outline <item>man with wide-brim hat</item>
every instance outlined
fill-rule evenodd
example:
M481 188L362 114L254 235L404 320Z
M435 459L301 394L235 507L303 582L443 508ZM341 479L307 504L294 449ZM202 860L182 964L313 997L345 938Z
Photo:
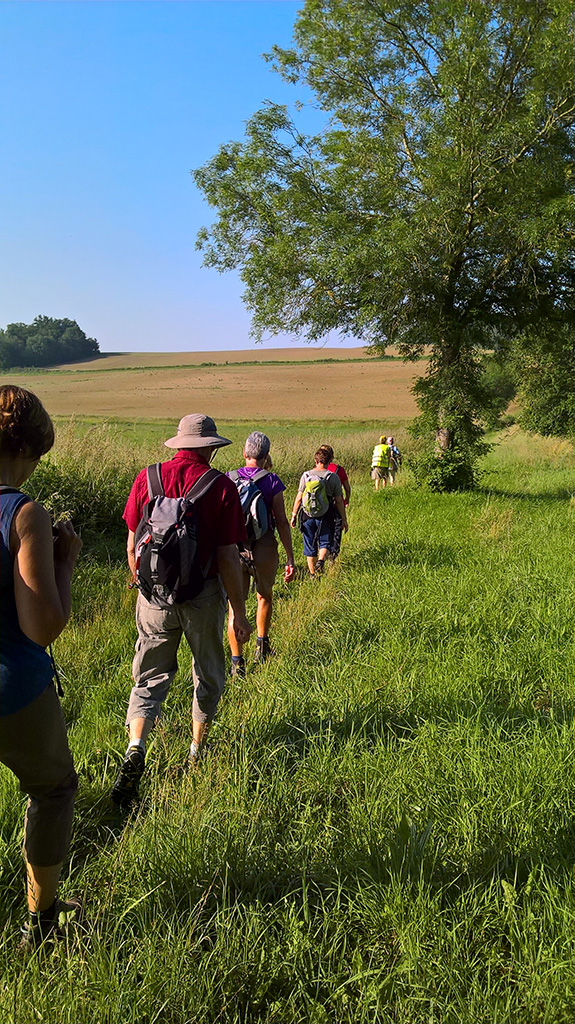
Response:
M189 757L196 764L223 691L226 673L223 643L223 630L228 599L232 608L234 628L239 641L244 642L250 637L251 627L246 617L242 575L237 546L246 540L245 524L236 487L224 474L212 472L214 478L205 493L196 501L198 558L205 577L204 589L192 600L160 608L139 592L136 610L138 637L132 671L134 681L126 719L129 736L128 748L112 790L112 799L125 808L138 798L139 781L144 770L147 738L161 714L162 707L177 669L177 651L183 634L193 653L192 739ZM173 458L161 464L159 471L164 495L173 498L183 497L210 469L210 462L217 449L233 442L219 434L212 418L203 414L188 414L181 419L175 435L164 442L166 447L176 450ZM154 479L145 468L136 476L123 514L128 528L127 557L132 576L136 580L135 535L145 507L150 499L149 480Z
M188 414L181 419L175 436L167 439L164 443L166 447L179 450L186 449L202 449L209 448L215 450L220 447L226 446L232 443L230 440L219 435L214 421L211 417L201 414Z

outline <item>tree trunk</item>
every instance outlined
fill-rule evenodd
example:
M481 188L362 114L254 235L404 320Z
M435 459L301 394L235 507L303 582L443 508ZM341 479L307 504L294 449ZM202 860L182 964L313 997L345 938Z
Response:
M452 448L454 437L454 431L450 428L442 426L438 426L436 433L436 449L438 456L441 456Z

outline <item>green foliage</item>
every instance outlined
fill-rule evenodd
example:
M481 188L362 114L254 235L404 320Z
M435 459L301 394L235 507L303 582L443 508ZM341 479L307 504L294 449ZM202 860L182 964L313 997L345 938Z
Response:
M244 143L228 143L194 177L219 219L197 239L209 267L240 270L256 337L285 330L316 340L332 329L358 337L380 349L394 342L406 358L414 358L430 345L440 386L426 389L428 409L436 397L434 416L450 447L464 431L470 480L482 447L471 442L473 428L491 408L482 406L475 421L476 394L467 395L463 404L450 395L451 382L461 378L457 364L471 365L496 331L507 339L539 321L572 322L574 309L573 156L575 115L571 90L575 74L575 15L571 0L493 2L446 2L306 0L295 25L295 49L275 48L270 60L287 80L305 82L326 114L325 128L314 137L303 137L285 107L269 104L249 119ZM451 424L456 403L460 405L455 434Z
M437 493L461 491L475 487L481 478L477 466L477 451L454 441L446 451L439 451L435 445L432 449L428 442L421 453L414 456L408 463L414 474L416 481L422 486L426 486L433 492ZM480 454L485 454L490 448L485 444Z
M518 358L521 368L519 397L520 409L519 421L527 429L544 435L575 436L575 332L569 328L558 328L540 332L537 336L520 340Z
M26 486L26 492L46 506L54 521L70 517L83 536L93 543L96 537L107 543L125 543L126 531L122 516L126 499L136 474L142 467L137 461L131 448L126 443L119 428L109 424L97 425L79 433L74 420L57 429L56 450L43 457Z
M483 413L483 421L488 429L495 429L501 425L501 417L517 394L517 370L510 359L497 354L485 354L482 360L482 382L485 392L485 399Z
M0 330L0 368L7 369L14 367L40 367L92 358L100 352L96 339L88 338L75 321L39 316L29 325L20 323L8 325L5 330Z

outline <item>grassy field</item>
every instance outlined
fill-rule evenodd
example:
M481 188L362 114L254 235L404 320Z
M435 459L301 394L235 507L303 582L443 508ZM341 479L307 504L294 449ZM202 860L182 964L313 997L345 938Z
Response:
M160 454L163 424L82 425L59 430L58 454L37 470L29 488L82 523L85 549L76 580L74 620L55 646L64 674L64 704L80 779L72 856L62 890L86 900L87 930L65 947L22 964L15 950L22 909L21 830L23 803L11 775L0 772L2 918L0 1020L17 1024L288 1024L571 1024L575 1016L575 769L573 740L575 456L569 443L528 438L515 428L496 439L480 489L471 494L434 495L415 490L406 471L393 491L374 493L366 469L373 435L369 424L276 424L270 431L276 468L292 491L318 442L332 440L353 481L350 526L338 565L322 581L278 584L273 637L279 655L268 664L229 684L204 768L191 776L182 772L190 735L190 658L185 650L163 720L151 745L141 808L126 820L117 817L107 798L124 745L123 718L130 686L134 595L127 590L119 518L133 471ZM237 462L245 424L221 423L238 444L219 455L221 467Z
M300 421L390 419L408 421L417 411L411 390L416 368L395 358L377 359L366 356L364 350L313 349L263 350L258 352L190 353L155 353L112 355L93 361L51 370L10 372L10 380L29 388L39 395L53 415L72 415L177 420L190 411L204 411L217 418L240 420L253 416L268 421L296 419Z

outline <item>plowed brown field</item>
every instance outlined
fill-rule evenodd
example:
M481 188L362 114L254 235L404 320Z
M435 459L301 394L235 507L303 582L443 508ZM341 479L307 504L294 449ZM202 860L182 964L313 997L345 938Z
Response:
M380 360L366 357L362 350L327 350L291 349L260 352L190 353L113 355L55 371L9 375L11 380L35 391L54 415L107 416L117 418L178 418L191 411L201 411L224 419L315 420L410 419L418 412L410 390L414 377L423 373L423 363L416 366L396 360ZM327 364L312 359L338 359ZM202 366L200 362L217 362L216 366ZM255 365L238 365L250 359Z

